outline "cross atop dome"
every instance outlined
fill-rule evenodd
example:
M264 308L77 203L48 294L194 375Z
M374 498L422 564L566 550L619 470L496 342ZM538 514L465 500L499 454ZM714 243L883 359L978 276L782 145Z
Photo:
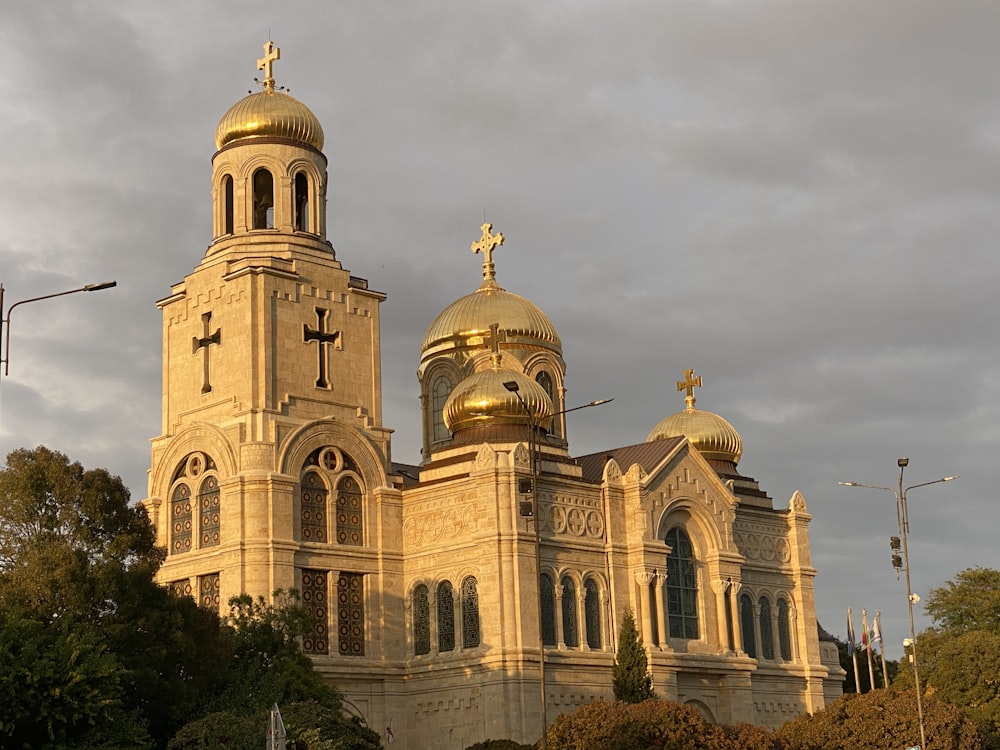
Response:
M264 53L264 57L257 59L257 69L264 71L265 78L263 82L264 90L269 93L274 93L275 81L273 77L273 63L280 59L280 48L274 45L273 41L269 40L263 45Z
M482 237L471 245L472 252L477 253L482 253L484 257L483 268L484 285L495 281L495 266L492 257L493 250L504 243L504 236L502 233L492 234L492 224L488 222L481 225Z
M696 399L694 395L694 388L703 386L701 376L694 377L694 369L686 369L684 372L684 381L677 381L677 391L686 391L685 403L687 409L694 409Z

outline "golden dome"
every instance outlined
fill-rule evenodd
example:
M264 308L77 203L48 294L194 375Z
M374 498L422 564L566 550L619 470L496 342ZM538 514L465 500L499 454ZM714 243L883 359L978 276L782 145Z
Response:
M693 378L694 370L685 370L685 380L677 383L678 390L687 390L685 409L662 420L649 434L647 442L683 435L706 459L732 462L737 465L742 455L743 446L740 435L730 423L722 417L712 412L696 409L693 388L702 386L701 377Z
M505 290L496 283L492 250L504 241L503 234L492 235L492 224L486 223L482 225L483 238L472 245L473 252L482 252L484 256L483 282L477 290L448 305L431 323L420 346L422 355L431 350L446 351L480 344L472 339L482 338L495 322L506 332L508 345L536 345L552 350L561 355L561 341L555 327L541 309L525 298Z
M454 433L470 427L502 424L523 426L530 422L545 429L549 428L554 408L548 395L540 385L530 378L520 373L499 367L499 355L494 355L494 365L491 369L477 372L461 381L449 397L444 406L444 420L447 427ZM517 391L530 413L530 419L515 393L510 391L503 383L517 383Z
M216 134L216 148L220 149L232 142L244 139L264 137L281 137L299 141L321 151L324 144L324 133L319 121L307 107L285 92L264 90L247 96L232 106L220 120Z

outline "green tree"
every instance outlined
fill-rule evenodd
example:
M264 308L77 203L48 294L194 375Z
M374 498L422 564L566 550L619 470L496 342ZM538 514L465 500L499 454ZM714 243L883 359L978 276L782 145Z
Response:
M616 700L632 703L637 703L655 697L652 685L652 679L648 671L647 655L636 627L634 616L631 610L627 608L624 613L619 634L618 647L613 674L613 689Z
M981 567L975 567L959 572L954 579L946 581L944 586L932 589L928 594L925 609L941 629L949 630L957 633L978 630L1000 633L1000 571Z

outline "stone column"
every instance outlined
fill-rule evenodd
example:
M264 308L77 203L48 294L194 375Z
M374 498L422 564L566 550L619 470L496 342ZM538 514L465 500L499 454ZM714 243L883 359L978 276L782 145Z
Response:
M639 601L644 604L644 609L649 609L649 584L652 579L653 574L646 571L640 571L635 573L634 577L641 590L641 595ZM643 641L647 648L651 647L653 638L651 623L651 613L647 611L644 617L640 611L636 611L636 617L640 619L642 632Z
M667 613L665 612L663 590L664 585L667 579L667 573L653 573L655 582L657 621L660 650L669 650L669 643L667 639Z
M730 584L730 604L735 646L736 652L743 652L742 641L741 622L739 608L739 595L742 585L740 581L732 581Z
M554 599L556 639L556 644L557 648L563 650L566 648L563 634L563 619L562 608L563 586L557 583L554 587Z

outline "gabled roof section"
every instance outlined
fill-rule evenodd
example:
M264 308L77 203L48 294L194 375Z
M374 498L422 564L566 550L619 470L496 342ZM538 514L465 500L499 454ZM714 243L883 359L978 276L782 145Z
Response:
M419 485L419 477L420 467L413 465L396 462L392 462L391 470L393 474L402 478L402 489L408 489Z
M597 483L602 481L605 465L609 459L615 459L624 474L634 464L639 464L646 473L651 473L663 460L677 449L685 440L684 436L679 436L601 451L597 453L576 457L576 462L582 469L583 479Z

